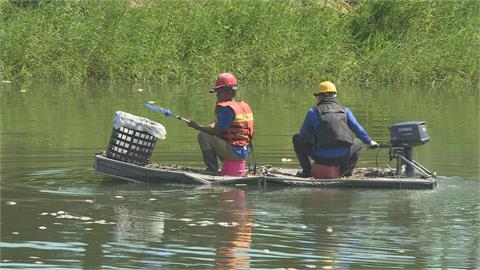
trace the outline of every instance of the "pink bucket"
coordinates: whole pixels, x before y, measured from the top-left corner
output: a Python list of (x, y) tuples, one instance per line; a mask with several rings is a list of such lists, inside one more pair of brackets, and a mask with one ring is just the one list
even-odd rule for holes
[(241, 160), (237, 161), (224, 159), (223, 161), (223, 165), (222, 169), (220, 173), (221, 176), (244, 176), (246, 175), (245, 168), (245, 160)]
[(311, 172), (311, 176), (317, 179), (337, 179), (341, 177), (340, 165), (329, 165), (319, 164), (315, 162), (314, 162), (312, 166)]

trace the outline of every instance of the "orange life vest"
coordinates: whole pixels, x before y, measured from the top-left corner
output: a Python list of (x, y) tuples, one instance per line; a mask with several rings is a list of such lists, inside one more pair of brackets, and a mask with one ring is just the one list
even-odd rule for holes
[(215, 115), (218, 107), (230, 107), (233, 111), (235, 115), (234, 119), (227, 130), (223, 137), (229, 144), (237, 146), (244, 146), (249, 145), (254, 132), (253, 127), (254, 121), (253, 117), (253, 113), (249, 105), (242, 101), (224, 101), (216, 104)]

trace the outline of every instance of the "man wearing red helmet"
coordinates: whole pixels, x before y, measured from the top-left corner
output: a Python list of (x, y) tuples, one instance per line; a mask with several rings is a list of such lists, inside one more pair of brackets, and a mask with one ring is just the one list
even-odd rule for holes
[(193, 128), (200, 131), (198, 135), (198, 142), (202, 153), (203, 159), (207, 167), (207, 171), (213, 174), (218, 174), (217, 155), (222, 159), (233, 160), (245, 160), (248, 156), (250, 152), (250, 145), (254, 131), (253, 130), (253, 113), (249, 105), (245, 101), (235, 101), (236, 91), (238, 90), (237, 81), (234, 75), (230, 73), (221, 73), (217, 78), (215, 85), (209, 92), (216, 93), (217, 101), (214, 113), (217, 121), (209, 126), (202, 126), (193, 121), (189, 122), (188, 125)]

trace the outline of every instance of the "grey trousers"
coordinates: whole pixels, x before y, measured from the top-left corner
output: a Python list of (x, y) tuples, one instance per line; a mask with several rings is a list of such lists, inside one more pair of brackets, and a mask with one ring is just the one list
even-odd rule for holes
[(220, 158), (230, 160), (239, 161), (243, 159), (234, 152), (231, 145), (224, 140), (216, 136), (203, 132), (199, 132), (197, 138), (199, 146), (202, 151), (213, 150)]

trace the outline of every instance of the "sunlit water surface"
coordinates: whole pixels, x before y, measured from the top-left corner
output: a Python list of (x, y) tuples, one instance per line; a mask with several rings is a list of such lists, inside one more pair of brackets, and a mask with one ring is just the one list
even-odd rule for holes
[[(115, 111), (121, 110), (158, 121), (166, 127), (168, 133), (166, 141), (158, 141), (152, 161), (201, 166), (201, 156), (195, 141), (196, 133), (174, 118), (169, 118), (144, 108), (142, 102), (149, 100), (201, 123), (209, 123), (213, 118), (214, 96), (206, 94), (207, 85), (192, 90), (181, 86), (101, 85), (83, 87), (51, 84), (33, 84), (24, 93), (19, 85), (0, 85), (1, 108), (1, 268), (53, 268), (116, 269), (120, 268), (171, 269), (261, 269), (284, 268), (309, 269), (387, 269), (392, 268), (415, 269), (478, 269), (480, 248), (479, 149), (478, 93), (455, 94), (417, 89), (381, 89), (339, 88), (339, 100), (351, 109), (370, 135), (379, 142), (389, 142), (388, 125), (411, 120), (426, 120), (431, 142), (414, 149), (415, 158), (428, 168), (438, 173), (439, 187), (434, 190), (377, 190), (373, 189), (253, 188), (203, 187), (130, 184), (95, 174), (92, 169), (93, 153), (104, 150), (108, 142)], [(277, 87), (242, 86), (240, 94), (253, 107), (256, 122), (255, 161), (259, 164), (271, 164), (276, 166), (297, 167), (291, 143), (291, 136), (297, 132), (307, 110), (313, 103), (310, 86), (300, 87), (283, 86)], [(362, 151), (358, 166), (394, 166), (384, 151)], [(282, 163), (282, 158), (293, 159)]]

